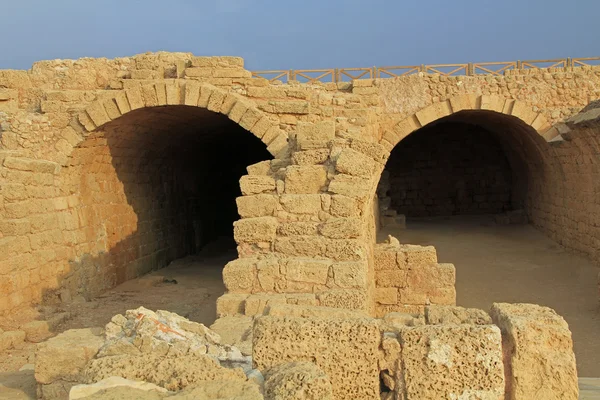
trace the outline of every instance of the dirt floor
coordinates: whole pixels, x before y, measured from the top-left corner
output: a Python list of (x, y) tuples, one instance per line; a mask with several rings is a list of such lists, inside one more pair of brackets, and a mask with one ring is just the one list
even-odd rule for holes
[[(493, 302), (526, 302), (542, 304), (553, 308), (566, 319), (573, 333), (579, 375), (583, 377), (600, 377), (600, 303), (598, 299), (597, 276), (600, 270), (587, 259), (571, 254), (529, 225), (496, 225), (492, 217), (459, 217), (409, 221), (407, 229), (383, 228), (378, 238), (381, 242), (391, 233), (404, 243), (435, 245), (440, 262), (453, 262), (457, 271), (457, 301), (459, 305), (489, 310)], [(221, 272), (224, 265), (237, 256), (232, 244), (225, 241), (207, 246), (200, 254), (175, 261), (168, 267), (141, 278), (127, 282), (89, 302), (73, 303), (65, 307), (48, 310), (55, 313), (68, 312), (69, 318), (56, 328), (57, 332), (69, 329), (105, 325), (113, 315), (141, 306), (151, 309), (163, 309), (175, 312), (189, 319), (210, 325), (216, 317), (216, 300), (224, 291)], [(33, 376), (34, 344), (26, 344), (0, 355), (0, 399), (35, 399), (35, 381)], [(594, 391), (586, 390), (587, 396), (598, 393), (600, 385), (595, 379)]]
[[(223, 294), (225, 290), (222, 279), (222, 269), (227, 262), (237, 257), (236, 250), (228, 240), (207, 245), (200, 254), (173, 261), (168, 267), (139, 278), (125, 283), (88, 302), (72, 303), (64, 307), (47, 307), (46, 316), (67, 312), (70, 317), (56, 328), (56, 333), (71, 329), (102, 326), (107, 324), (114, 315), (142, 306), (152, 310), (162, 309), (174, 312), (189, 319), (210, 326), (216, 318), (216, 299)], [(35, 379), (33, 375), (35, 344), (25, 343), (18, 348), (0, 354), (0, 399), (36, 399)]]
[(457, 305), (468, 307), (474, 307), (489, 310), (493, 302), (512, 302), (535, 303), (551, 307), (566, 319), (572, 332), (579, 376), (584, 377), (600, 377), (600, 305), (597, 280), (600, 269), (592, 264), (590, 260), (573, 254), (562, 248), (530, 225), (497, 225), (491, 216), (478, 217), (463, 217), (420, 219), (407, 222), (407, 229), (384, 227), (379, 234), (379, 241), (383, 240), (390, 234), (397, 237), (401, 243), (432, 245), (436, 246), (439, 261), (453, 263), (456, 268)]

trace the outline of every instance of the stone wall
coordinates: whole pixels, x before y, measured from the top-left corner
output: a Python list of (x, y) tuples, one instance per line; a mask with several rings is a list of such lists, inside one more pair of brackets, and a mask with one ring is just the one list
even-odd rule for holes
[[(128, 186), (141, 188), (147, 181), (158, 184), (135, 193), (155, 197), (157, 186), (177, 170), (158, 167), (165, 156), (160, 139), (183, 129), (174, 107), (190, 107), (211, 112), (204, 130), (218, 134), (230, 129), (215, 116), (219, 115), (259, 141), (275, 159), (251, 165), (240, 181), (242, 196), (236, 201), (240, 218), (233, 229), (240, 259), (227, 266), (223, 275), (229, 292), (219, 302), (220, 312), (256, 312), (269, 301), (314, 304), (374, 311), (373, 198), (379, 177), (393, 147), (410, 132), (441, 118), (469, 119), (488, 129), (503, 129), (511, 169), (524, 172), (512, 186), (535, 224), (562, 242), (591, 255), (598, 248), (595, 225), (581, 209), (581, 199), (592, 196), (595, 159), (595, 131), (591, 127), (572, 135), (571, 142), (549, 144), (546, 139), (563, 140), (561, 120), (574, 115), (599, 94), (600, 69), (582, 68), (514, 71), (505, 76), (446, 77), (434, 75), (417, 75), (393, 79), (359, 80), (349, 83), (282, 84), (252, 77), (238, 57), (196, 57), (188, 53), (159, 53), (112, 60), (100, 59), (62, 60), (37, 62), (30, 71), (0, 71), (0, 275), (2, 279), (0, 315), (11, 315), (72, 284), (66, 281), (86, 259), (97, 260), (119, 247), (122, 257), (130, 253), (124, 242), (128, 236), (143, 238), (140, 247), (153, 254), (180, 254), (165, 243), (181, 235), (164, 232), (181, 211), (180, 205), (171, 213), (160, 207), (155, 234), (142, 234), (129, 222), (146, 223), (137, 211), (122, 201), (128, 177), (119, 176), (107, 153), (110, 127), (120, 126), (119, 141), (135, 137), (151, 127), (155, 141), (134, 141), (140, 154), (127, 158), (133, 163), (151, 160)], [(91, 225), (88, 219), (116, 197), (125, 216), (108, 230), (117, 235), (107, 236), (98, 217)], [(158, 108), (159, 117), (146, 124), (122, 123), (136, 113)], [(220, 169), (212, 162), (201, 167), (212, 179)], [(218, 160), (242, 156), (226, 147)], [(121, 279), (87, 284), (99, 288), (112, 285)], [(181, 136), (178, 142), (184, 148), (194, 141), (190, 136)], [(571, 189), (566, 198), (557, 194), (564, 188)], [(104, 179), (91, 179), (93, 174), (108, 174)], [(235, 180), (232, 176), (219, 176), (218, 181)], [(194, 220), (199, 212), (184, 212)], [(82, 154), (89, 151), (94, 163)], [(135, 273), (121, 273), (124, 279)]]

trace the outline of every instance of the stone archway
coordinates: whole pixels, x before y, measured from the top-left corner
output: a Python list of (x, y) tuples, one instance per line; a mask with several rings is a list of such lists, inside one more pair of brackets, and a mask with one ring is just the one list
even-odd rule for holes
[(249, 100), (233, 92), (228, 92), (209, 84), (202, 84), (192, 81), (168, 80), (108, 93), (108, 98), (96, 100), (88, 106), (78, 115), (77, 122), (81, 124), (84, 136), (105, 124), (137, 109), (148, 107), (160, 107), (174, 105), (182, 105), (205, 108), (210, 111), (226, 115), (229, 119), (256, 136), (267, 146), (267, 150), (275, 157), (283, 156), (288, 149), (288, 134), (280, 129), (278, 123), (272, 120), (261, 111)]

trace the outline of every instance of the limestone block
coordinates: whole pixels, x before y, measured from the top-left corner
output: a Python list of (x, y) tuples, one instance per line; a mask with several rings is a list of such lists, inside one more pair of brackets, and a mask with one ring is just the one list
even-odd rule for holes
[(248, 316), (255, 316), (262, 315), (265, 311), (266, 308), (274, 304), (285, 304), (287, 300), (286, 296), (282, 294), (271, 294), (259, 293), (249, 296), (246, 300), (245, 305), (244, 314)]
[(320, 225), (319, 230), (320, 234), (326, 237), (335, 239), (356, 238), (360, 236), (362, 227), (361, 221), (357, 218), (331, 218)]
[(517, 304), (495, 303), (492, 307), (490, 314), (495, 324), (499, 326), (502, 332), (504, 352), (505, 356), (504, 362), (507, 373), (507, 400), (520, 400), (536, 398), (543, 399), (578, 399), (578, 387), (576, 366), (571, 333), (565, 320), (552, 309), (532, 304)]
[(399, 300), (397, 288), (393, 287), (378, 287), (375, 289), (374, 296), (375, 301), (379, 304), (397, 304)]
[(276, 217), (256, 217), (254, 218), (245, 218), (234, 222), (234, 239), (239, 243), (244, 242), (248, 242), (252, 243), (257, 242), (272, 242), (275, 238), (278, 223)]
[(239, 57), (227, 56), (200, 56), (196, 57), (191, 57), (191, 64), (193, 67), (214, 68), (218, 67), (221, 68), (244, 68), (244, 62), (243, 58)]
[(275, 190), (275, 181), (272, 177), (263, 175), (245, 175), (240, 178), (240, 187), (243, 195), (247, 195), (263, 193), (267, 192), (271, 192)]
[(326, 147), (329, 142), (335, 138), (335, 121), (322, 121), (315, 123), (299, 122), (296, 127), (296, 136), (298, 147), (301, 150), (317, 149)]
[(432, 325), (453, 324), (462, 324), (485, 325), (492, 324), (491, 316), (483, 310), (472, 308), (465, 308), (456, 306), (436, 305), (432, 305), (425, 308), (425, 316), (427, 323)]
[(216, 302), (217, 314), (218, 317), (229, 316), (242, 315), (244, 312), (245, 302), (249, 294), (238, 294), (228, 293), (219, 297)]
[(45, 342), (39, 343), (36, 352), (35, 377), (37, 382), (43, 384), (48, 384), (60, 379), (65, 380), (70, 380), (75, 379), (89, 360), (93, 358), (104, 343), (104, 339), (100, 336), (98, 330), (92, 329), (73, 329), (64, 332)]
[(333, 216), (342, 217), (346, 217), (355, 216), (359, 215), (360, 211), (359, 206), (357, 202), (354, 198), (342, 195), (332, 195), (331, 200), (330, 212)]
[(250, 258), (239, 258), (241, 259), (236, 259), (226, 264), (223, 270), (223, 279), (225, 286), (230, 293), (250, 293), (257, 279), (257, 260)]
[(255, 367), (261, 369), (269, 369), (285, 362), (312, 361), (330, 377), (335, 399), (376, 399), (379, 395), (379, 380), (378, 357), (381, 338), (378, 322), (374, 319), (308, 318), (265, 316), (257, 319), (254, 327), (253, 350), (253, 362)]
[(326, 162), (329, 157), (330, 149), (311, 149), (313, 150), (299, 151), (295, 151), (292, 155), (292, 162), (297, 165), (313, 165), (322, 164)]
[(408, 278), (408, 271), (405, 269), (393, 269), (389, 270), (379, 270), (375, 271), (376, 285), (379, 288), (390, 288), (388, 287), (403, 288), (408, 285), (407, 276)]
[(317, 296), (319, 303), (322, 306), (355, 310), (367, 310), (369, 305), (366, 292), (364, 289), (334, 289), (318, 293)]
[(317, 215), (322, 209), (322, 196), (319, 194), (285, 194), (280, 197), (281, 205), (285, 211), (295, 214), (306, 214)]
[(113, 376), (92, 384), (86, 384), (76, 385), (72, 387), (69, 393), (69, 400), (89, 399), (95, 395), (97, 396), (102, 395), (106, 397), (109, 393), (115, 393), (110, 391), (111, 389), (119, 387), (122, 388), (133, 389), (132, 393), (139, 391), (146, 396), (150, 397), (154, 394), (147, 392), (167, 393), (169, 392), (165, 389), (152, 383), (130, 380), (119, 377)]
[(236, 202), (239, 215), (243, 218), (247, 218), (273, 215), (279, 204), (277, 196), (269, 194), (260, 194), (254, 195), (243, 196), (236, 198)]
[(300, 361), (277, 365), (269, 370), (265, 383), (265, 398), (271, 400), (334, 400), (331, 382), (323, 370), (313, 363)]
[(437, 263), (437, 254), (434, 246), (430, 246), (408, 245), (402, 245), (401, 250), (405, 253), (406, 257), (406, 263), (410, 264), (414, 264)]
[(274, 247), (277, 252), (291, 256), (323, 257), (327, 251), (327, 243), (325, 238), (319, 236), (315, 237), (308, 236), (306, 237), (278, 237), (275, 241)]
[(318, 235), (318, 223), (314, 222), (292, 222), (290, 223), (280, 223), (277, 230), (277, 234), (281, 236), (314, 236)]
[(20, 327), (25, 332), (27, 341), (34, 343), (38, 343), (45, 340), (53, 335), (52, 328), (51, 324), (47, 321), (39, 320), (41, 321), (32, 321)]
[(262, 116), (262, 114), (257, 108), (252, 107), (247, 109), (243, 116), (241, 118), (239, 122), (240, 126), (250, 132), (255, 125)]
[(366, 262), (340, 262), (338, 263), (334, 263), (332, 267), (334, 282), (338, 287), (346, 289), (357, 288), (367, 288), (367, 274), (368, 266)]
[(198, 106), (198, 100), (200, 96), (200, 84), (197, 82), (187, 81), (185, 85), (185, 91), (184, 104), (190, 106)]
[(371, 190), (372, 185), (369, 179), (366, 178), (353, 176), (345, 174), (337, 174), (331, 181), (329, 185), (328, 191), (334, 194), (337, 194), (355, 198), (366, 198), (372, 195)]
[(265, 104), (261, 104), (260, 108), (270, 113), (279, 114), (309, 114), (311, 109), (309, 101), (298, 101), (294, 100), (290, 101), (281, 101), (271, 100)]
[(225, 379), (227, 380), (206, 381), (202, 381), (191, 386), (171, 396), (167, 397), (170, 400), (221, 400), (225, 399), (234, 400), (264, 400), (260, 392), (259, 386), (253, 382), (242, 382), (238, 380), (234, 381)]
[(319, 193), (323, 187), (327, 185), (327, 174), (325, 166), (315, 165), (291, 165), (286, 168), (285, 175), (285, 193), (290, 194), (300, 194)]
[(265, 310), (265, 315), (284, 317), (292, 317), (311, 318), (315, 317), (326, 318), (364, 318), (368, 316), (362, 311), (360, 311), (336, 308), (320, 306), (308, 305), (278, 304), (269, 305)]
[(6, 350), (11, 349), (20, 344), (25, 340), (26, 336), (25, 332), (21, 330), (17, 330), (15, 331), (10, 331), (0, 332), (0, 352)]
[(345, 174), (357, 176), (366, 176), (368, 177), (372, 175), (376, 167), (376, 165), (372, 158), (350, 148), (344, 148), (339, 155), (336, 161), (336, 171)]
[(317, 260), (309, 258), (292, 258), (282, 262), (281, 269), (283, 275), (290, 281), (312, 283), (326, 285), (331, 262), (327, 260)]
[(289, 138), (287, 133), (282, 133), (269, 142), (263, 138), (263, 143), (269, 143), (267, 149), (268, 152), (277, 158), (281, 159), (285, 158), (289, 150)]
[(407, 328), (400, 331), (400, 340), (402, 347), (402, 373), (396, 384), (401, 399), (412, 400), (463, 399), (504, 399), (505, 384), (502, 357), (502, 341), (499, 328), (491, 325), (482, 326), (464, 325), (428, 325), (420, 327)]

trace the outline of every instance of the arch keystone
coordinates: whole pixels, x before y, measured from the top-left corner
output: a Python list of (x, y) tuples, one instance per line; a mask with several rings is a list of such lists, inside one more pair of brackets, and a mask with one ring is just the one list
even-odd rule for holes
[(497, 96), (486, 95), (482, 95), (479, 99), (479, 109), (500, 112), (502, 112), (505, 103), (505, 99)]
[(165, 87), (166, 93), (166, 105), (179, 105), (183, 103), (182, 99), (181, 90), (181, 85), (176, 81), (172, 83), (167, 83)]
[(451, 114), (452, 113), (449, 101), (444, 101), (437, 103), (433, 104), (426, 108), (415, 113), (415, 115), (421, 125), (423, 126), (438, 119)]
[(463, 110), (469, 110), (476, 109), (477, 97), (472, 94), (466, 94), (462, 95), (456, 96), (449, 100), (452, 112), (457, 112)]
[(191, 106), (197, 106), (200, 94), (200, 83), (191, 81), (185, 84), (185, 93), (184, 104)]

